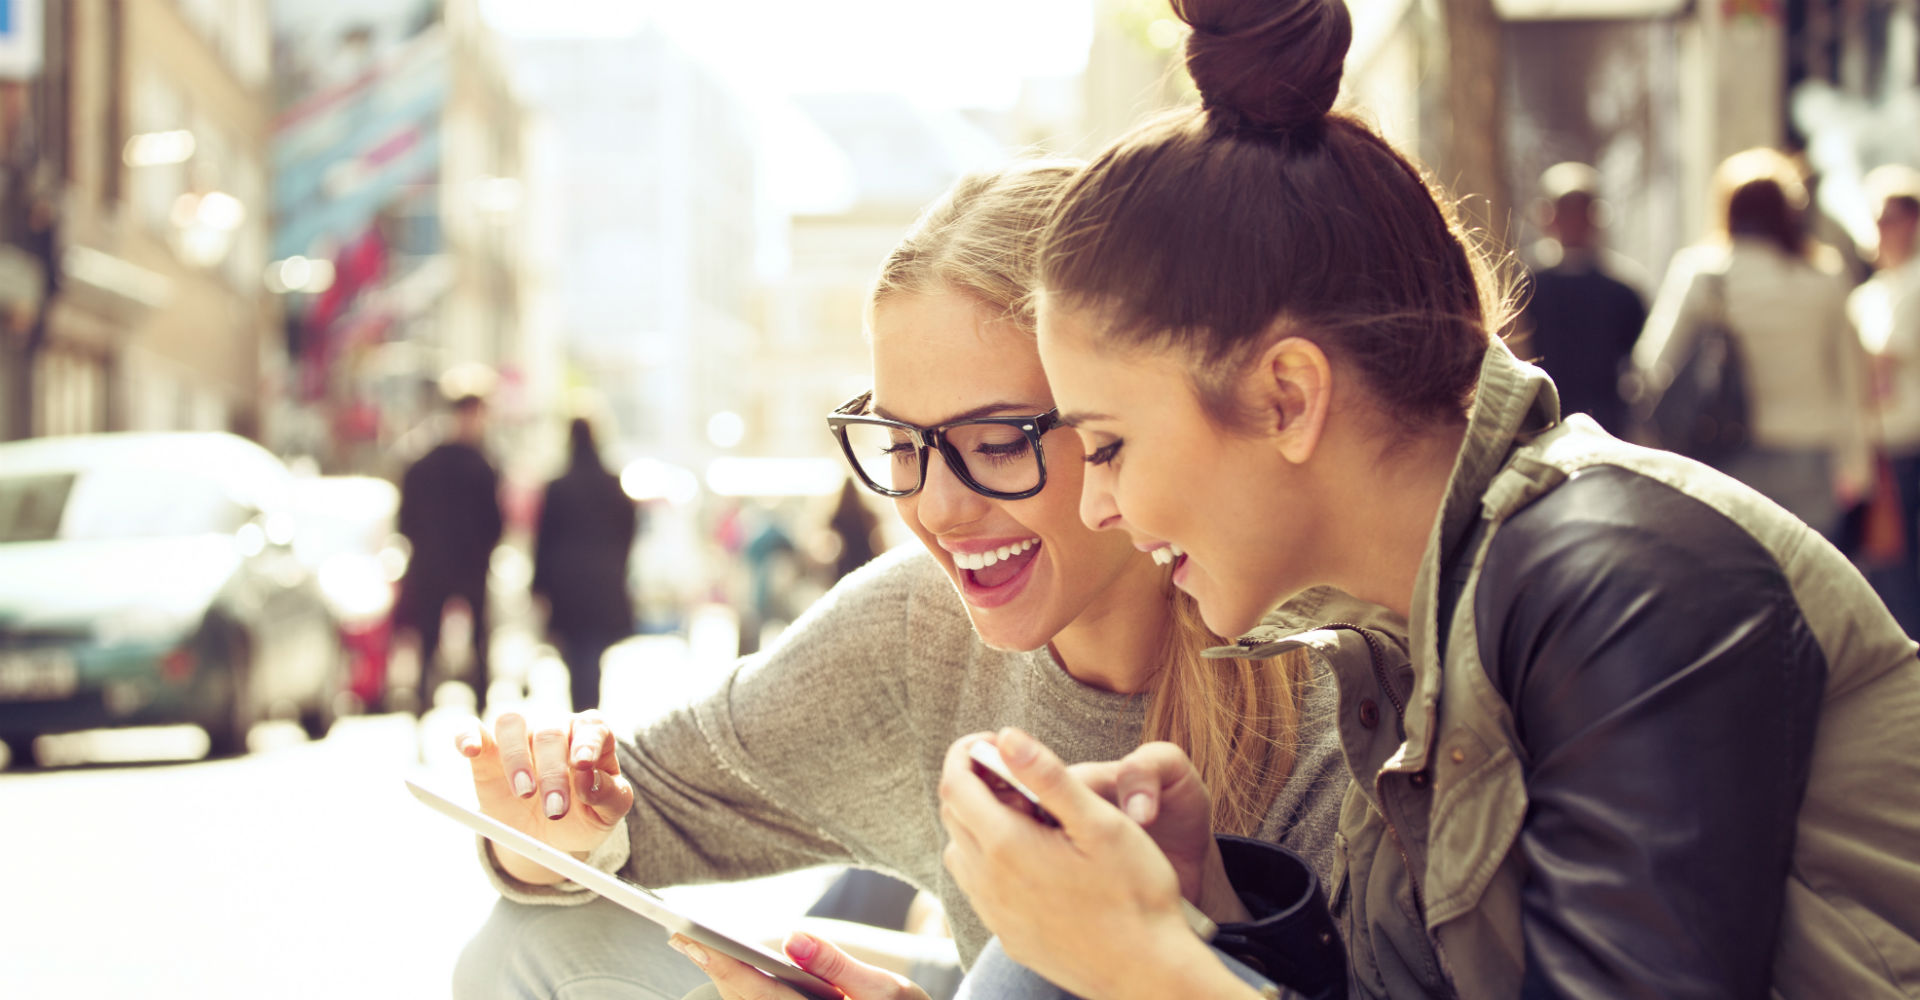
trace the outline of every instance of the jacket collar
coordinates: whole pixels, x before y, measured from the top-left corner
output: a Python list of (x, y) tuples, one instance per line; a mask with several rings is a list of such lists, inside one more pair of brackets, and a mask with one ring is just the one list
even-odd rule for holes
[(1438, 621), (1439, 587), (1458, 548), (1482, 513), (1482, 497), (1513, 449), (1555, 425), (1560, 418), (1557, 390), (1543, 370), (1520, 361), (1496, 338), (1485, 353), (1462, 445), (1457, 454), (1440, 510), (1431, 529), (1417, 576), (1409, 623), (1412, 660), (1416, 671), (1415, 687), (1407, 715), (1407, 742), (1386, 768), (1413, 771), (1424, 769), (1433, 733), (1441, 679), (1439, 651), (1440, 629), (1451, 626)]

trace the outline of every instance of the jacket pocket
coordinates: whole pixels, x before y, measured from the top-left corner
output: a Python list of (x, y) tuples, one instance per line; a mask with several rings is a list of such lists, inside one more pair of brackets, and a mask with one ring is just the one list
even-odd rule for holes
[(1457, 730), (1447, 735), (1437, 749), (1441, 773), (1431, 813), (1426, 871), (1427, 922), (1434, 927), (1473, 909), (1516, 842), (1528, 809), (1524, 772), (1509, 746), (1490, 747), (1471, 731)]

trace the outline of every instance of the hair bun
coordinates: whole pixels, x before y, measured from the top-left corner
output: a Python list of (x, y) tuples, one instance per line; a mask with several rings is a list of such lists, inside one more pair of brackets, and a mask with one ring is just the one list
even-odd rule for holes
[(1318, 122), (1329, 113), (1337, 97), (1353, 29), (1345, 0), (1171, 0), (1174, 13), (1194, 29), (1186, 45), (1186, 65), (1209, 111), (1235, 113), (1247, 126), (1269, 130), (1286, 130)]

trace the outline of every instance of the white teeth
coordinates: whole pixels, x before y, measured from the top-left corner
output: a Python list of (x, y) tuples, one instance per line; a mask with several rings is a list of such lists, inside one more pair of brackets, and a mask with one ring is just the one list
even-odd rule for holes
[(980, 570), (1025, 552), (1038, 545), (1038, 539), (1028, 539), (1021, 542), (978, 553), (953, 553), (952, 557), (957, 568), (968, 570)]
[(1159, 565), (1169, 565), (1186, 553), (1176, 545), (1170, 543), (1151, 551), (1151, 555), (1154, 562)]

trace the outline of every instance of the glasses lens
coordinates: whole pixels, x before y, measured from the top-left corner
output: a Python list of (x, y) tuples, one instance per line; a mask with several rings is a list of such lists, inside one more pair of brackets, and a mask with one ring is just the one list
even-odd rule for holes
[(918, 450), (910, 436), (903, 430), (877, 424), (849, 423), (844, 426), (848, 448), (861, 473), (871, 484), (886, 489), (905, 491), (917, 487), (920, 478)]
[(1040, 484), (1041, 459), (1029, 436), (1017, 426), (993, 423), (959, 425), (949, 428), (946, 440), (965, 462), (969, 476), (982, 487), (1001, 493), (1018, 493), (1034, 489)]

